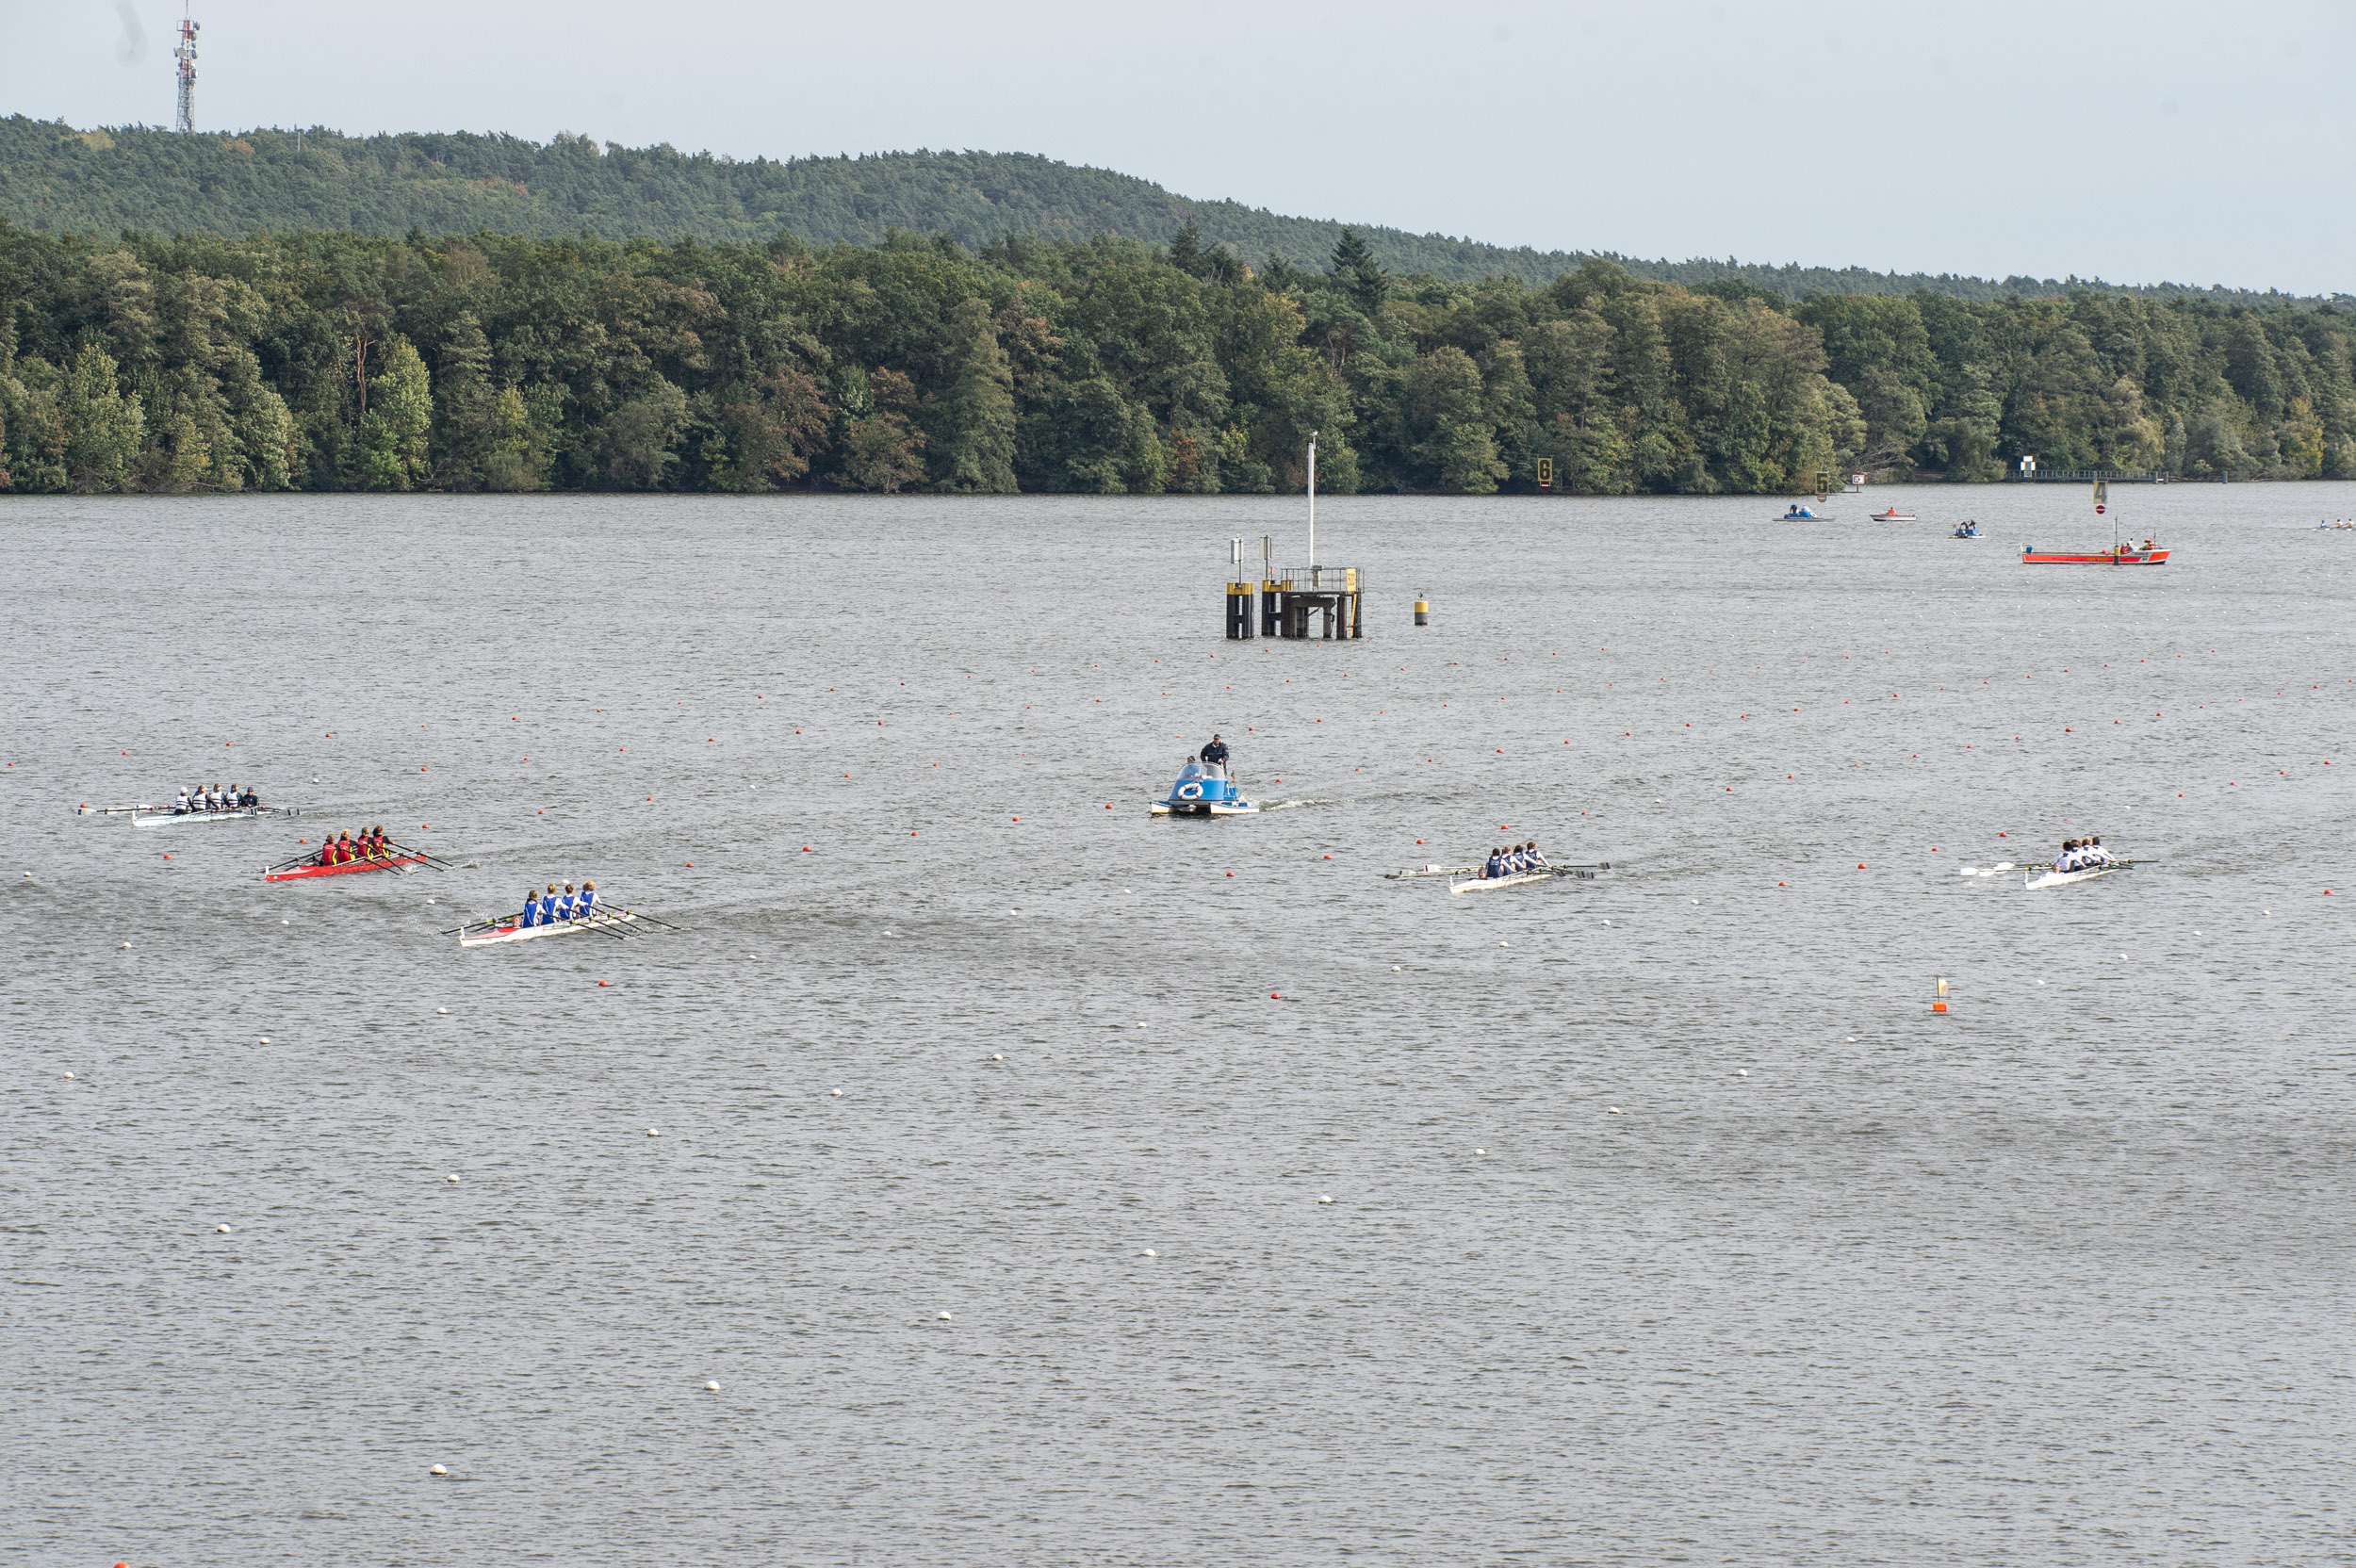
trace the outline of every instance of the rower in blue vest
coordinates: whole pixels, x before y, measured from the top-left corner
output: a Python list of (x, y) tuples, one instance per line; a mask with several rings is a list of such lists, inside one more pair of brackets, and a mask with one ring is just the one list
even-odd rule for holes
[(1549, 865), (1534, 841), (1530, 841), (1523, 846), (1525, 866), (1529, 869), (1546, 869)]
[(1504, 875), (1502, 852), (1494, 847), (1481, 871), (1482, 879), (1496, 879)]
[(575, 915), (576, 893), (573, 883), (566, 883), (563, 893), (557, 901), (558, 919), (569, 922)]
[(527, 928), (535, 926), (541, 923), (541, 913), (538, 893), (529, 890), (517, 923), (519, 927)]
[(596, 886), (594, 880), (584, 880), (581, 892), (576, 902), (574, 913), (576, 919), (586, 919), (593, 913), (597, 900)]

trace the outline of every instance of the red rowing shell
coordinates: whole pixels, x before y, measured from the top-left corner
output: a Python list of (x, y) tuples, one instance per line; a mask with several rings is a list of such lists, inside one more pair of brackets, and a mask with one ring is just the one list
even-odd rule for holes
[(2170, 552), (2167, 547), (2148, 550), (2132, 550), (2115, 554), (2108, 552), (2084, 553), (2023, 552), (2021, 559), (2023, 564), (2060, 564), (2122, 565), (2155, 565), (2165, 564)]
[(332, 865), (307, 864), (281, 870), (266, 872), (264, 880), (273, 882), (353, 873), (383, 871), (398, 867), (424, 863), (424, 856), (408, 856), (379, 859), (357, 860)]

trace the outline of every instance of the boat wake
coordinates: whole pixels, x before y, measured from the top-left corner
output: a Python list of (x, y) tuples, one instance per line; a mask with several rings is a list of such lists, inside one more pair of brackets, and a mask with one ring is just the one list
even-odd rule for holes
[(1263, 813), (1271, 811), (1333, 804), (1332, 799), (1310, 797), (1263, 803), (1259, 808)]

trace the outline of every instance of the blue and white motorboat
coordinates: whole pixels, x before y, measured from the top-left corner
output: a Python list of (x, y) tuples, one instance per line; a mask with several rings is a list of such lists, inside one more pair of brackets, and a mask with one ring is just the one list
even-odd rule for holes
[(1152, 804), (1149, 814), (1208, 817), (1252, 813), (1260, 809), (1256, 804), (1241, 798), (1235, 783), (1225, 766), (1188, 757), (1166, 798)]
[(1783, 521), (1801, 520), (1823, 520), (1823, 515), (1809, 508), (1793, 503), (1779, 520)]
[(1982, 536), (1974, 520), (1968, 521), (1955, 529), (1951, 536), (1957, 539), (1974, 539)]

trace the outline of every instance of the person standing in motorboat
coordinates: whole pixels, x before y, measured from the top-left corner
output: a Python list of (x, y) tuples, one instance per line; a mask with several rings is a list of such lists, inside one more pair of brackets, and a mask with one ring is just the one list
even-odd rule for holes
[(1217, 732), (1200, 751), (1199, 760), (1213, 776), (1224, 778), (1229, 759), (1229, 748)]

